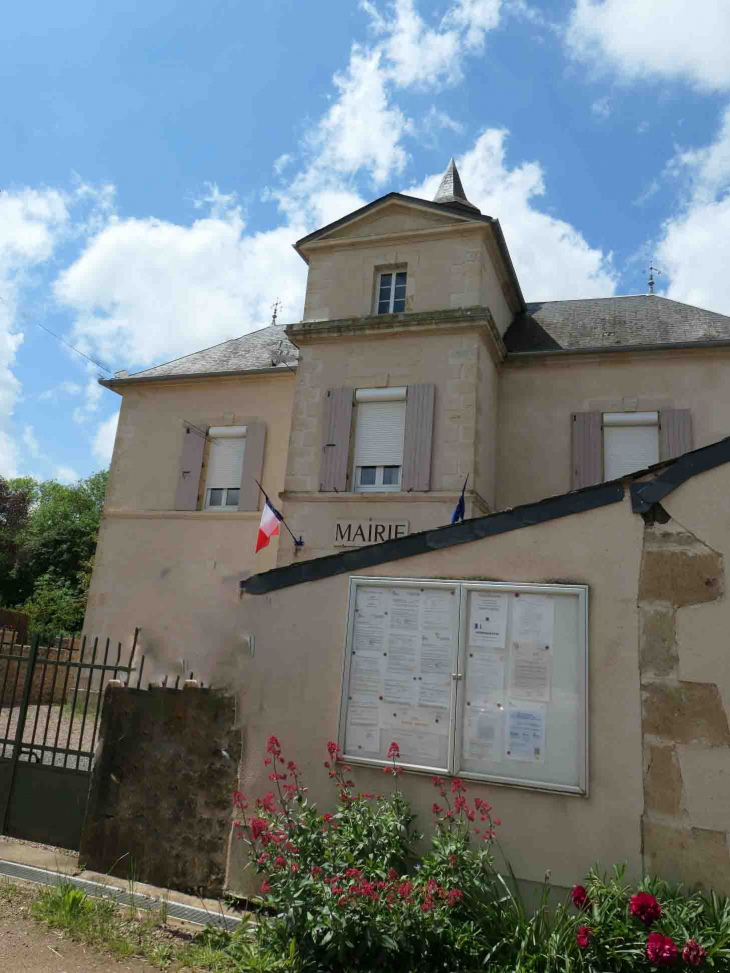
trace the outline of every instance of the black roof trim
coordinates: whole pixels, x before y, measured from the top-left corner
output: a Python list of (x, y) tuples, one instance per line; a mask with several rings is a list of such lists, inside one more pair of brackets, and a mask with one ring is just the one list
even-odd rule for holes
[(688, 480), (699, 474), (730, 462), (730, 436), (715, 443), (684, 454), (678, 458), (653, 480), (646, 482), (633, 482), (630, 489), (633, 513), (643, 513), (649, 511), (654, 504), (660, 501)]
[(239, 584), (242, 592), (258, 595), (306, 582), (319, 580), (381, 564), (498, 535), (622, 501), (625, 495), (623, 480), (602, 484), (486, 516), (410, 535), (399, 539), (293, 564), (250, 577)]
[[(644, 513), (686, 481), (699, 474), (730, 462), (730, 436), (714, 444), (686, 453), (674, 460), (665, 461), (621, 479), (585, 488), (485, 516), (407, 536), (399, 539), (293, 564), (255, 575), (240, 582), (241, 592), (258, 595), (307, 582), (323, 579), (521, 529), (622, 501), (625, 495), (624, 481), (629, 478), (633, 513)], [(641, 478), (654, 471), (658, 473), (652, 481), (639, 482)]]

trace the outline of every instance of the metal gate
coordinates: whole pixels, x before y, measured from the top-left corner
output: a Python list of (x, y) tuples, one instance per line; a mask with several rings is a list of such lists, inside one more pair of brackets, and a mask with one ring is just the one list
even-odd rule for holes
[(137, 639), (136, 631), (126, 666), (122, 660), (122, 644), (112, 650), (108, 638), (102, 652), (97, 638), (57, 639), (43, 646), (37, 636), (26, 646), (19, 643), (15, 632), (0, 631), (0, 834), (73, 849), (79, 848), (91, 776), (91, 766), (98, 733), (105, 686), (111, 677), (129, 684), (134, 672), (137, 688), (141, 685), (144, 657), (137, 668), (133, 665)]

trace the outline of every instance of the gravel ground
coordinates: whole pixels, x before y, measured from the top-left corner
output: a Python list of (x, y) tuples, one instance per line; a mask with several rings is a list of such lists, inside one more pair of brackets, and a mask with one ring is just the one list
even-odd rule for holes
[[(45, 745), (51, 747), (55, 745), (58, 731), (57, 745), (62, 748), (90, 751), (92, 746), (97, 696), (90, 697), (82, 738), (83, 707), (85, 703), (84, 697), (79, 695), (73, 721), (71, 717), (71, 705), (29, 705), (23, 735), (23, 745), (20, 760), (40, 763), (87, 771), (91, 769), (89, 756), (55, 754), (31, 747)], [(15, 740), (21, 706), (0, 708), (0, 740)], [(0, 743), (0, 758), (10, 759), (13, 754), (13, 743)]]

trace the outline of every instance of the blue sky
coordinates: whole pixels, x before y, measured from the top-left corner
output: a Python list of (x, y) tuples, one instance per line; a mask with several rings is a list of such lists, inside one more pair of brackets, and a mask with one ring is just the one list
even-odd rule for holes
[(265, 0), (254, 4), (231, 0), (111, 0), (62, 4), (39, 0), (5, 9), (0, 47), (2, 142), (0, 191), (0, 474), (72, 480), (108, 465), (120, 399), (96, 383), (101, 372), (37, 326), (48, 327), (107, 368), (138, 370), (266, 325), (277, 298), (285, 321), (300, 319), (306, 268), (289, 245), (301, 236), (392, 189), (431, 198), (451, 155), (456, 156), (468, 196), (484, 211), (500, 219), (527, 301), (644, 292), (650, 258), (663, 270), (659, 289), (669, 297), (730, 314), (730, 4), (717, 0)]

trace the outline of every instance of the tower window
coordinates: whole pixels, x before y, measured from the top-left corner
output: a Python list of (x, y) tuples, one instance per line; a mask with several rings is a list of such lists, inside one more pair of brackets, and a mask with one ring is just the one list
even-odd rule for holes
[(378, 274), (377, 289), (377, 313), (381, 314), (405, 312), (407, 272), (403, 271), (383, 271)]

